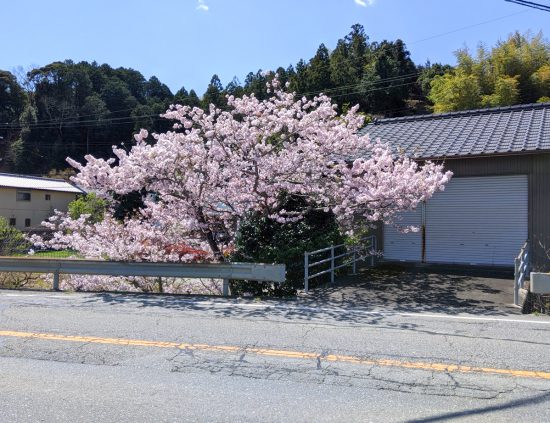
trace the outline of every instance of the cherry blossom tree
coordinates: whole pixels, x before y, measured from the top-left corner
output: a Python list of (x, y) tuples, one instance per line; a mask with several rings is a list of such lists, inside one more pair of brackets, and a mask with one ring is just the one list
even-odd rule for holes
[(444, 186), (451, 176), (450, 172), (444, 173), (441, 165), (428, 162), (421, 165), (406, 157), (396, 157), (382, 141), (359, 135), (357, 131), (365, 124), (356, 106), (340, 116), (328, 96), (320, 95), (310, 100), (284, 91), (276, 78), (269, 85), (273, 97), (261, 101), (253, 96), (227, 97), (228, 111), (223, 111), (211, 105), (208, 111), (179, 105), (172, 106), (162, 117), (174, 121), (173, 129), (165, 133), (150, 135), (143, 129), (135, 137), (135, 143), (129, 150), (113, 147), (115, 158), (106, 160), (87, 155), (85, 164), (67, 159), (80, 173), (72, 179), (76, 184), (95, 193), (115, 205), (113, 197), (136, 192), (148, 193), (139, 212), (122, 220), (114, 219), (112, 210), (108, 210), (102, 223), (87, 223), (85, 216), (76, 221), (63, 214), (56, 215), (47, 225), (58, 230), (49, 245), (58, 248), (74, 248), (87, 257), (145, 260), (194, 260), (191, 255), (176, 255), (166, 246), (180, 243), (209, 252), (211, 260), (223, 261), (225, 252), (231, 247), (240, 222), (251, 213), (259, 213), (281, 222), (298, 220), (306, 210), (285, 210), (281, 207), (283, 196), (305, 197), (309, 206), (333, 211), (343, 231), (351, 231), (379, 221), (391, 222), (398, 211), (414, 208)]

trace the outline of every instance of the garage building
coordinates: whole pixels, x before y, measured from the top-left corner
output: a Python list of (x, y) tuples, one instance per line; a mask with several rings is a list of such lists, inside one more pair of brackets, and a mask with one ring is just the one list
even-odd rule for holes
[(400, 225), (414, 225), (422, 229), (418, 232), (401, 233), (393, 225), (386, 225), (377, 231), (385, 260), (512, 267), (516, 256), (526, 241), (530, 245), (532, 269), (550, 268), (550, 258), (544, 253), (544, 247), (550, 250), (550, 102), (525, 105), (379, 120), (363, 128), (361, 132), (390, 144), (395, 153), (403, 153), (421, 162), (429, 160), (443, 163), (455, 175), (446, 188), (416, 210), (403, 213)]

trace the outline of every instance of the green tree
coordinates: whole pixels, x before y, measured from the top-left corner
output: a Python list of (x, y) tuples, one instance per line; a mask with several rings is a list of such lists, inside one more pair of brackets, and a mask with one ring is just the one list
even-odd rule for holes
[(244, 89), (239, 80), (235, 75), (230, 83), (226, 86), (225, 91), (224, 89), (225, 94), (230, 95), (237, 97), (239, 97), (243, 95), (244, 91)]
[(223, 86), (217, 74), (213, 75), (205, 93), (202, 99), (202, 104), (203, 108), (207, 109), (211, 103), (217, 107), (223, 109), (225, 108), (227, 104), (223, 91)]
[(469, 75), (459, 70), (453, 74), (445, 74), (442, 76), (437, 76), (432, 80), (429, 98), (434, 104), (434, 111), (437, 113), (478, 108), (481, 104), (481, 95), (478, 80), (474, 75)]
[(363, 26), (359, 24), (352, 25), (350, 33), (344, 38), (347, 46), (347, 53), (356, 79), (358, 79), (362, 76), (363, 68), (370, 53), (371, 47), (368, 42), (368, 37), (366, 34)]
[(523, 35), (515, 31), (506, 41), (497, 43), (496, 47), (492, 49), (486, 60), (488, 60), (491, 66), (493, 80), (496, 82), (499, 77), (517, 77), (518, 82), (519, 96), (518, 100), (526, 103), (535, 101), (537, 94), (532, 85), (532, 76), (542, 67), (546, 65), (550, 65), (550, 45), (547, 41), (543, 39), (542, 33), (532, 36), (528, 33)]
[(365, 103), (361, 92), (361, 82), (365, 66), (368, 60), (370, 52), (370, 47), (364, 29), (361, 25), (357, 24), (352, 26), (351, 32), (342, 39), (338, 40), (336, 47), (330, 57), (330, 71), (332, 86), (339, 88), (333, 95), (340, 108), (348, 107), (351, 105), (360, 104), (363, 111)]
[(329, 52), (325, 45), (321, 43), (314, 57), (310, 61), (308, 66), (307, 66), (305, 78), (307, 79), (307, 90), (313, 92), (312, 96), (332, 87), (330, 68), (330, 57)]
[(162, 83), (156, 76), (152, 76), (145, 85), (145, 96), (148, 102), (168, 102), (174, 97), (168, 86)]
[(532, 74), (531, 78), (531, 82), (535, 92), (534, 97), (536, 97), (538, 102), (545, 98), (550, 97), (550, 64), (543, 65)]
[(297, 63), (294, 70), (293, 74), (289, 80), (290, 86), (290, 90), (299, 94), (305, 93), (309, 92), (308, 69), (306, 62), (301, 58)]
[(106, 201), (98, 197), (93, 193), (89, 193), (84, 196), (82, 196), (68, 204), (68, 213), (72, 219), (79, 219), (83, 214), (89, 215), (87, 221), (91, 223), (102, 222), (107, 205)]
[(263, 71), (260, 69), (255, 73), (251, 72), (247, 74), (244, 83), (244, 94), (250, 95), (253, 94), (260, 99), (265, 99), (269, 97), (267, 90), (266, 84), (268, 80)]
[[(17, 122), (25, 104), (25, 93), (18, 83), (14, 75), (7, 71), (0, 70), (0, 123), (4, 124), (15, 123)], [(3, 131), (2, 127), (0, 125), (0, 131)]]
[(197, 94), (196, 94), (195, 90), (191, 89), (189, 92), (188, 100), (187, 101), (187, 105), (194, 107), (200, 107), (200, 100)]
[[(130, 68), (122, 68), (122, 67), (112, 71), (105, 69), (103, 73), (105, 77), (113, 76), (122, 81), (128, 89), (130, 93), (138, 102), (143, 104), (146, 100), (147, 90), (151, 90), (150, 85), (152, 83), (151, 79), (155, 78), (158, 82), (158, 85), (165, 85), (160, 83), (156, 77), (153, 77), (147, 82), (144, 77), (140, 72)], [(101, 92), (101, 87), (96, 89)], [(153, 84), (157, 83), (153, 79)]]
[(365, 111), (376, 113), (383, 113), (391, 115), (396, 111), (400, 111), (405, 108), (405, 100), (408, 99), (412, 90), (411, 83), (416, 82), (416, 66), (410, 58), (410, 54), (401, 39), (394, 42), (386, 41), (379, 43), (372, 43), (369, 61), (365, 66), (361, 87), (363, 93), (362, 100)]
[[(429, 97), (434, 103), (435, 111), (462, 110), (466, 108), (485, 106), (504, 106), (513, 104), (534, 102), (544, 96), (549, 96), (550, 76), (550, 44), (543, 38), (541, 33), (533, 36), (516, 32), (503, 41), (499, 41), (492, 49), (480, 46), (475, 57), (470, 54), (466, 48), (456, 52), (458, 64), (456, 70), (446, 73), (444, 78), (436, 77), (432, 83), (432, 88), (437, 87), (438, 91), (434, 94), (433, 89)], [(456, 92), (461, 89), (466, 89), (462, 94)], [(479, 91), (480, 99), (475, 92)]]
[(25, 107), (19, 118), (19, 122), (21, 126), (19, 137), (11, 143), (8, 154), (8, 158), (14, 170), (20, 173), (32, 173), (32, 165), (36, 160), (35, 155), (42, 156), (37, 152), (36, 143), (37, 133), (35, 127), (37, 120), (37, 111), (33, 104), (29, 102)]
[(283, 86), (288, 82), (290, 82), (290, 80), (294, 73), (294, 69), (293, 69), (292, 65), (291, 65), (286, 68), (286, 69), (282, 67), (278, 67), (275, 72), (279, 75), (279, 80)]
[(0, 217), (0, 256), (7, 256), (24, 254), (27, 252), (31, 245), (26, 239), (23, 233), (15, 228), (9, 225), (8, 222), (4, 217)]
[[(231, 288), (233, 293), (238, 294), (245, 292), (250, 292), (256, 295), (291, 295), (303, 286), (304, 278), (303, 255), (305, 251), (313, 251), (330, 245), (343, 244), (343, 238), (340, 234), (334, 215), (312, 207), (302, 220), (297, 222), (279, 223), (262, 215), (252, 215), (241, 226), (236, 240), (235, 251), (231, 260), (264, 263), (285, 263), (287, 271), (285, 284), (272, 286), (272, 284), (242, 281), (234, 281)], [(285, 210), (291, 211), (301, 209), (306, 206), (303, 199), (295, 198), (289, 198), (284, 206)]]
[(101, 97), (109, 110), (114, 111), (131, 109), (138, 104), (137, 100), (132, 95), (126, 84), (122, 81), (116, 78), (110, 78), (104, 85), (101, 92)]
[(183, 87), (177, 91), (174, 97), (174, 103), (194, 107), (200, 107), (200, 100), (195, 91), (193, 89), (189, 92)]
[(417, 67), (419, 74), (417, 81), (422, 99), (428, 99), (431, 89), (431, 83), (433, 79), (437, 76), (443, 75), (446, 73), (450, 73), (453, 71), (453, 67), (449, 65), (445, 65), (438, 63), (431, 64), (429, 61), (424, 65), (421, 65)]
[(518, 76), (514, 77), (505, 76), (503, 77), (499, 77), (495, 83), (493, 94), (482, 96), (482, 105), (486, 107), (507, 106), (517, 104), (519, 99), (519, 85)]

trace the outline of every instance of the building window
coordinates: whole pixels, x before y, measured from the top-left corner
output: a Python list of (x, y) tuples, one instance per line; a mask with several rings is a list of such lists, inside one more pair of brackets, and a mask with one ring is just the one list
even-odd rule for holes
[(31, 220), (30, 218), (26, 218), (25, 221), (25, 227), (30, 227), (31, 225)]
[(31, 201), (31, 192), (25, 191), (17, 191), (16, 194), (16, 200), (19, 201)]
[(45, 194), (45, 199), (46, 201), (50, 201), (51, 199), (51, 195), (49, 194)]
[(9, 221), (9, 225), (12, 226), (16, 226), (16, 218), (10, 218)]

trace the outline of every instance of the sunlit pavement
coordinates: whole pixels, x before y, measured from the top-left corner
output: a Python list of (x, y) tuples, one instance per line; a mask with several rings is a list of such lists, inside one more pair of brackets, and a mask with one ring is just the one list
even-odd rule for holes
[(434, 310), (405, 310), (363, 306), (354, 308), (299, 299), (294, 301), (264, 301), (186, 297), (104, 294), (83, 294), (0, 291), (0, 409), (3, 421), (423, 421), (545, 421), (550, 403), (550, 318), (509, 313), (485, 315), (458, 311), (449, 314)]

